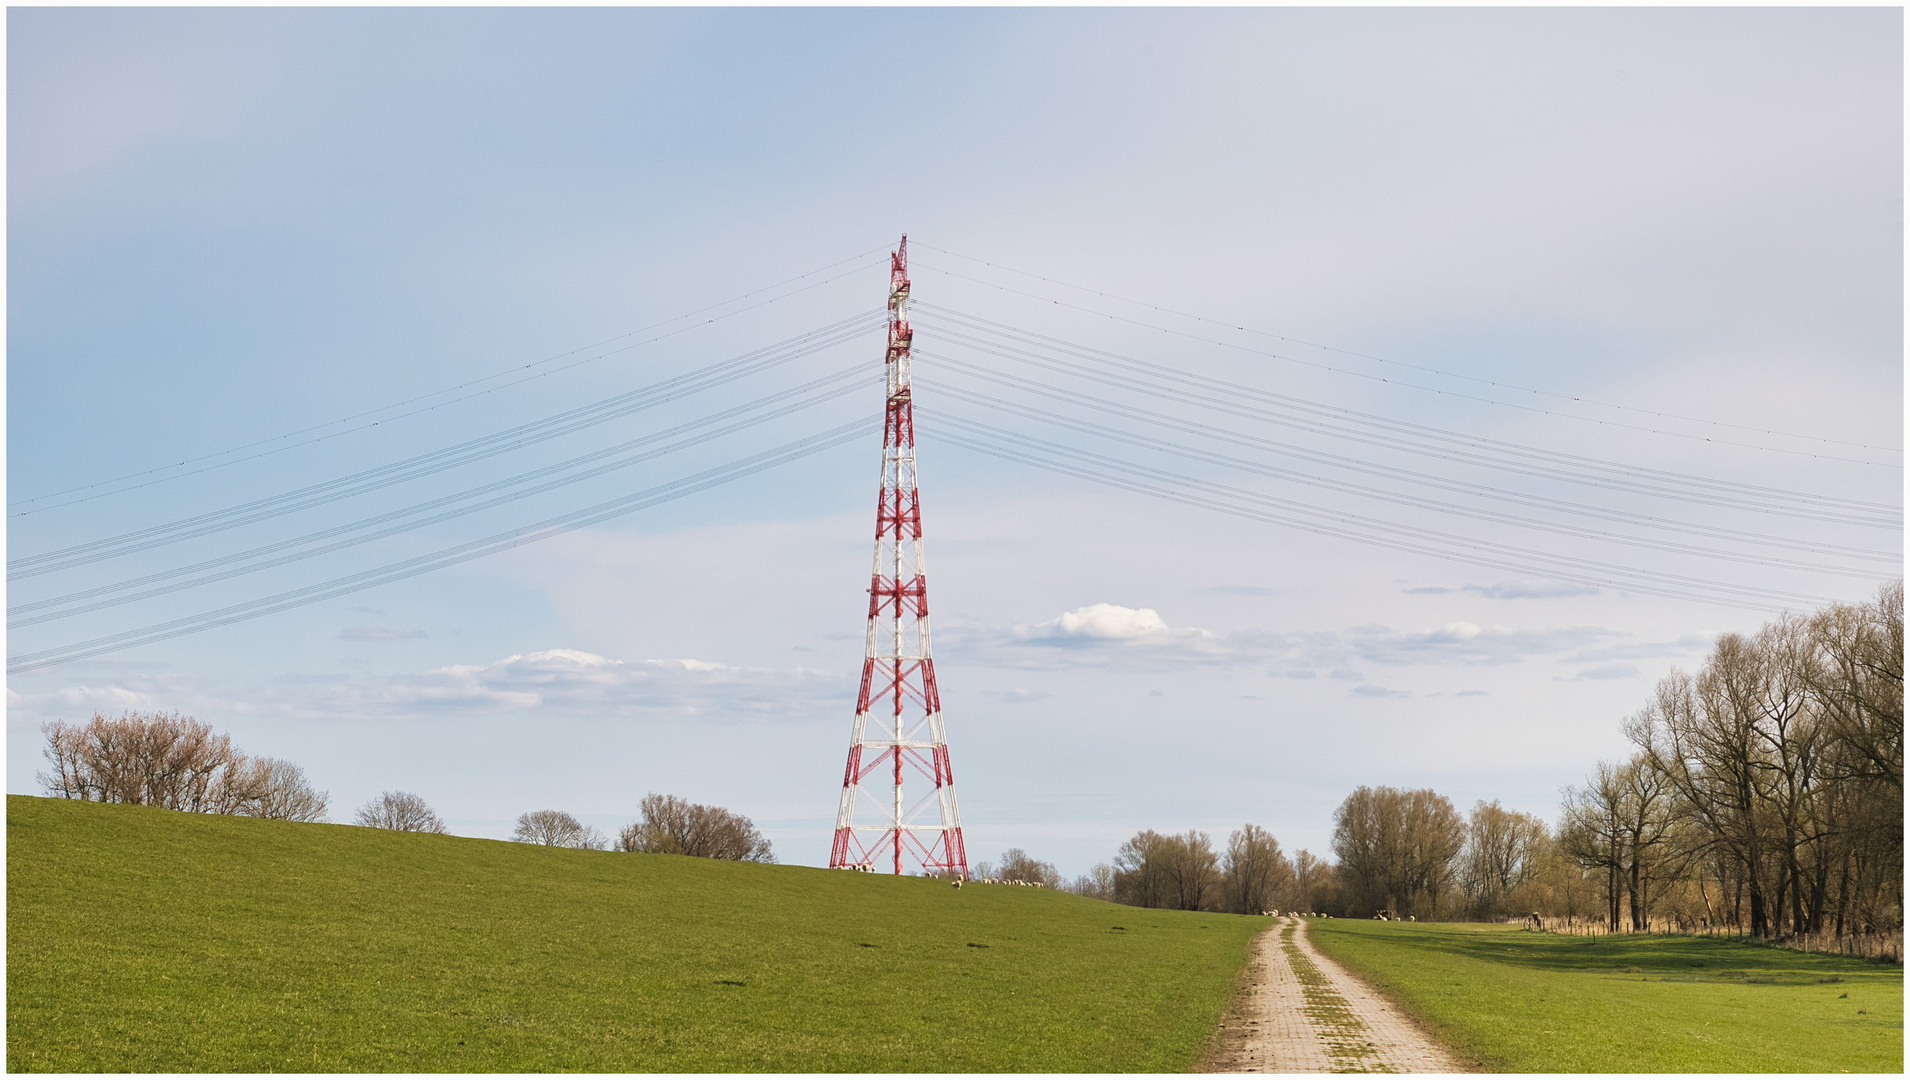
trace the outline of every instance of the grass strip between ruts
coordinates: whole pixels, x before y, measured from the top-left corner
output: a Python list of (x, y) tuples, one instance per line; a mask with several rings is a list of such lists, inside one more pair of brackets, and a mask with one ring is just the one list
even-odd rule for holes
[(496, 841), (246, 819), (8, 796), (7, 1068), (15, 1071), (1178, 1071), (1193, 1067), (1218, 1023), (1262, 918), (1127, 908), (1049, 890), (993, 886), (676, 857), (547, 849)]
[(1903, 1068), (1903, 969), (1852, 958), (1808, 954), (1722, 938), (1653, 935), (1585, 937), (1545, 934), (1497, 924), (1442, 924), (1313, 919), (1308, 934), (1315, 947), (1384, 993), (1477, 1068), (1513, 1072), (1901, 1072)]

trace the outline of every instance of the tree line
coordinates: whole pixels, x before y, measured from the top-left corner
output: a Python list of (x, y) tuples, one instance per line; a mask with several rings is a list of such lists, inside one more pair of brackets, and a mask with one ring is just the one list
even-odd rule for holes
[(1434, 790), (1360, 787), (1334, 813), (1331, 864), (1302, 851), (1289, 860), (1266, 830), (1245, 825), (1219, 850), (1207, 834), (1140, 832), (1070, 889), (1133, 905), (1219, 911), (1303, 910), (1358, 917), (1495, 920), (1517, 917), (1596, 921), (1609, 930), (1731, 930), (1764, 938), (1900, 933), (1903, 925), (1903, 583), (1899, 580), (1868, 603), (1834, 605), (1813, 614), (1781, 617), (1751, 635), (1724, 634), (1695, 674), (1673, 670), (1622, 728), (1634, 751), (1624, 760), (1598, 763), (1584, 782), (1564, 788), (1557, 824), (1483, 800), (1466, 815)]
[[(287, 761), (246, 755), (209, 724), (179, 713), (127, 713), (112, 718), (96, 713), (88, 723), (75, 725), (56, 720), (42, 726), (49, 769), (36, 777), (49, 797), (149, 806), (188, 812), (232, 814), (305, 822), (327, 822), (329, 793), (313, 789), (301, 768)], [(774, 863), (773, 847), (746, 816), (668, 795), (649, 794), (640, 802), (640, 818), (621, 830), (613, 843), (616, 850)], [(422, 797), (405, 791), (385, 791), (355, 811), (355, 825), (389, 830), (444, 834), (448, 827)], [(518, 817), (512, 839), (538, 845), (590, 849), (613, 846), (602, 834), (562, 810), (539, 810)]]
[(612, 847), (617, 851), (677, 855), (774, 864), (773, 844), (754, 827), (751, 819), (723, 808), (692, 803), (678, 797), (651, 793), (640, 802), (640, 818), (624, 827), (612, 843), (593, 827), (587, 826), (565, 811), (545, 810), (526, 813), (518, 817), (512, 839), (538, 845), (596, 850)]

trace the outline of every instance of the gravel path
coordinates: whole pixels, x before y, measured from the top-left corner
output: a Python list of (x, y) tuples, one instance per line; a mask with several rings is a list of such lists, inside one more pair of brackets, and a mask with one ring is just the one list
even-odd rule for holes
[(1303, 920), (1287, 916), (1256, 939), (1250, 959), (1248, 988), (1236, 1001), (1203, 1072), (1370, 1072), (1425, 1073), (1465, 1071), (1459, 1062), (1391, 1004), (1311, 947)]

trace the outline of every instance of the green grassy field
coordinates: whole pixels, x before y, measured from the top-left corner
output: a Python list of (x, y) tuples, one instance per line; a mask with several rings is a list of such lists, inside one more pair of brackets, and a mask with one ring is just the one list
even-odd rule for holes
[(798, 867), (748, 865), (678, 857), (545, 849), (503, 842), (236, 818), (8, 796), (7, 1065), (10, 1071), (488, 1071), (1175, 1071), (1193, 1066), (1223, 1013), (1250, 940), (1266, 919), (1135, 909), (1039, 889), (948, 884)]
[(1481, 924), (1413, 924), (1359, 920), (1310, 920), (1309, 933), (1317, 948), (1387, 993), (1449, 1045), (1484, 1071), (1524, 1072), (1899, 1072), (1903, 1071), (1903, 969), (1852, 959), (1807, 954), (1721, 939), (1666, 936), (1573, 937)]

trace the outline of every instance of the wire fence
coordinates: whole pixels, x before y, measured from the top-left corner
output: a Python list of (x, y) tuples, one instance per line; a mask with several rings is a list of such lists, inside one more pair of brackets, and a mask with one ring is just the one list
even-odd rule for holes
[(1757, 939), (1738, 926), (1727, 924), (1690, 924), (1674, 918), (1649, 918), (1642, 927), (1634, 928), (1628, 919), (1621, 920), (1620, 928), (1615, 930), (1602, 918), (1528, 916), (1510, 922), (1546, 932), (1582, 936), (1626, 935), (1640, 933), (1724, 937), (1745, 941), (1760, 941), (1764, 944), (1806, 952), (1850, 956), (1902, 965), (1904, 961), (1904, 933), (1901, 928), (1888, 931), (1839, 935), (1834, 933), (1804, 933)]

